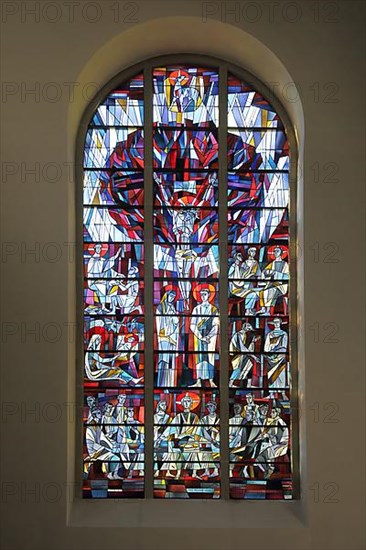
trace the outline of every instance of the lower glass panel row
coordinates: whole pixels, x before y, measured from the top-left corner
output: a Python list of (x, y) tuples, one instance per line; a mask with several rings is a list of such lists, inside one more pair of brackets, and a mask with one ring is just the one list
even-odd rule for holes
[[(235, 499), (260, 500), (292, 500), (292, 481), (290, 461), (279, 463), (230, 463), (230, 498)], [(115, 498), (144, 498), (144, 464), (135, 464), (135, 473), (131, 476), (123, 476), (123, 465), (119, 462), (101, 461), (93, 464), (85, 463), (85, 477), (83, 481), (83, 497), (95, 499)], [(154, 478), (154, 498), (220, 499), (220, 480), (218, 474), (211, 482), (209, 477), (201, 479), (192, 476), (188, 470), (182, 467), (183, 475), (175, 475), (173, 470), (166, 476), (158, 474)], [(116, 471), (120, 479), (110, 479)], [(273, 472), (271, 479), (267, 477)]]
[[(160, 388), (154, 391), (154, 429), (153, 484), (155, 498), (179, 498), (216, 499), (221, 497), (220, 476), (220, 406), (218, 390), (177, 390)], [(288, 390), (232, 389), (229, 398), (229, 475), (230, 497), (234, 499), (255, 499), (284, 500), (292, 498), (290, 422), (290, 403)], [(91, 388), (86, 388), (83, 412), (84, 428), (84, 453), (83, 494), (85, 498), (143, 498), (145, 478), (144, 457), (145, 438), (144, 417), (144, 389), (135, 388)]]

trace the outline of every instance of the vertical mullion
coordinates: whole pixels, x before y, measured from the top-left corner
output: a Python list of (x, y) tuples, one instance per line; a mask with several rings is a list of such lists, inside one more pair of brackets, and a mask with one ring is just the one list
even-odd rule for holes
[(228, 279), (227, 220), (227, 108), (227, 66), (220, 66), (219, 79), (219, 129), (218, 133), (219, 151), (219, 263), (220, 267), (219, 276), (219, 305), (220, 327), (220, 427), (221, 487), (221, 498), (225, 500), (229, 499), (229, 393), (228, 342)]
[(144, 242), (145, 266), (144, 270), (145, 292), (144, 298), (145, 304), (145, 339), (144, 343), (145, 363), (145, 446), (145, 499), (153, 498), (153, 423), (154, 409), (153, 386), (154, 381), (153, 368), (153, 265), (153, 179), (152, 175), (153, 165), (153, 140), (152, 136), (153, 120), (153, 104), (152, 73), (151, 64), (145, 68), (144, 75), (144, 171)]

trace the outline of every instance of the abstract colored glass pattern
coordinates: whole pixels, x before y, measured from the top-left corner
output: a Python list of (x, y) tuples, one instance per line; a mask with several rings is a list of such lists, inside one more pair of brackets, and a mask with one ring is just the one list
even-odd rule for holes
[[(95, 111), (86, 133), (84, 151), (83, 215), (84, 219), (83, 269), (84, 325), (84, 433), (83, 498), (143, 498), (148, 483), (155, 498), (222, 499), (221, 479), (226, 476), (230, 499), (292, 499), (290, 392), (289, 213), (289, 145), (284, 125), (270, 103), (251, 86), (229, 73), (226, 92), (219, 102), (220, 69), (181, 64), (161, 67), (136, 75), (107, 96)], [(153, 406), (146, 428), (144, 369), (154, 377)], [(152, 340), (145, 338), (145, 314), (150, 314), (144, 288), (152, 288), (153, 327)], [(153, 203), (147, 203), (154, 227), (146, 228), (144, 204), (147, 181), (153, 185)], [(228, 440), (224, 446), (220, 432), (221, 410), (229, 406)], [(147, 261), (144, 238), (147, 229), (153, 237), (152, 264)], [(152, 137), (149, 170), (145, 164), (147, 123)], [(225, 379), (229, 381), (229, 403), (222, 407), (221, 392)], [(226, 194), (227, 220), (219, 223), (220, 201)], [(227, 140), (219, 139), (219, 121), (227, 117)], [(144, 100), (144, 78), (152, 78), (152, 96)], [(145, 454), (145, 429), (152, 430), (152, 447)], [(145, 479), (145, 460), (153, 464), (153, 479)], [(220, 312), (220, 297), (224, 292), (228, 299), (228, 311)], [(221, 471), (222, 452), (229, 458), (229, 471)], [(228, 266), (222, 266), (222, 250), (227, 252)], [(145, 361), (145, 349), (153, 349)]]

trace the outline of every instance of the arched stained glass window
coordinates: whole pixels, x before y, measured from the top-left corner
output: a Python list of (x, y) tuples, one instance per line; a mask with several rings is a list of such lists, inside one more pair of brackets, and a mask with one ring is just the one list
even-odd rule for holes
[(290, 371), (294, 371), (290, 329), (290, 262), (289, 229), (290, 167), (288, 138), (283, 120), (254, 84), (221, 62), (201, 63), (184, 60), (180, 63), (150, 61), (109, 90), (90, 117), (85, 137), (83, 175), (84, 354), (83, 463), (83, 497), (100, 498), (289, 499), (293, 497), (292, 475)]

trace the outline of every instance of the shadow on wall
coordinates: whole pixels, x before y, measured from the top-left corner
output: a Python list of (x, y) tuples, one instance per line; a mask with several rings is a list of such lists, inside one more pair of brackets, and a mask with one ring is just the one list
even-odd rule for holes
[[(200, 17), (165, 17), (138, 24), (117, 35), (92, 55), (75, 80), (79, 83), (78, 90), (88, 90), (87, 94), (81, 94), (70, 104), (68, 117), (69, 123), (69, 150), (73, 162), (75, 141), (84, 110), (100, 89), (119, 72), (148, 58), (169, 54), (189, 53), (207, 55), (223, 59), (250, 72), (270, 88), (280, 100), (287, 112), (294, 127), (299, 147), (299, 162), (302, 157), (301, 146), (304, 134), (304, 119), (301, 101), (294, 102), (291, 98), (299, 97), (293, 79), (276, 55), (254, 36), (233, 25), (210, 19), (203, 23)], [(220, 40), (206, 41), (208, 36), (219, 36)], [(181, 30), (183, 26), (185, 30), (185, 40), (181, 41)], [(205, 33), (201, 32), (204, 25)], [(291, 85), (291, 92), (287, 89)]]

